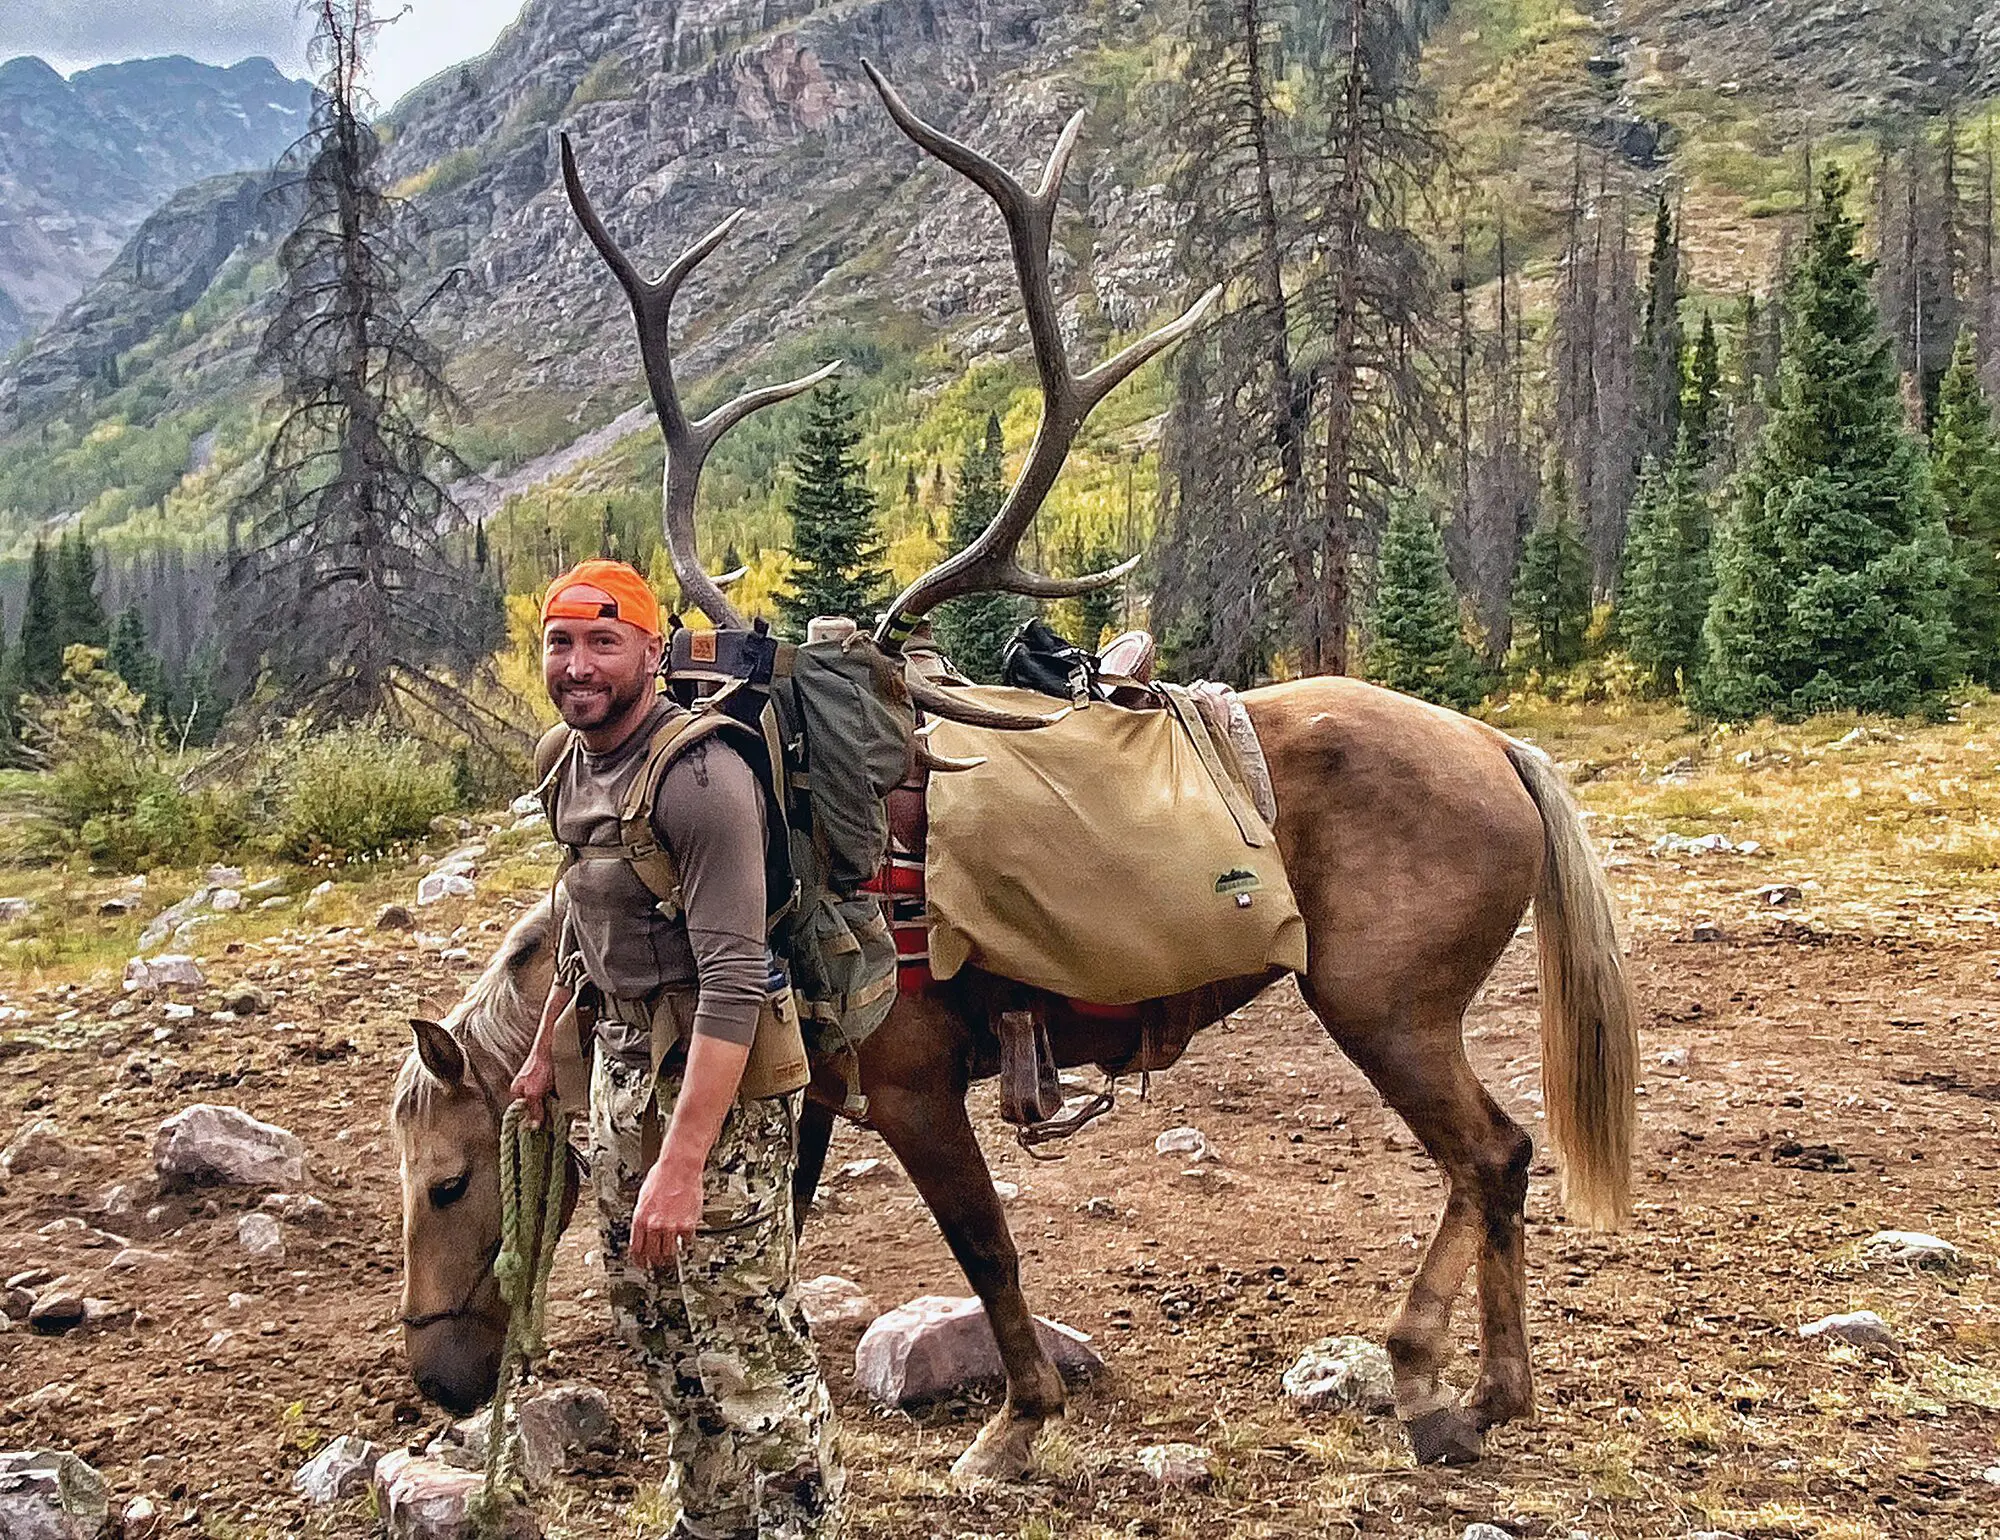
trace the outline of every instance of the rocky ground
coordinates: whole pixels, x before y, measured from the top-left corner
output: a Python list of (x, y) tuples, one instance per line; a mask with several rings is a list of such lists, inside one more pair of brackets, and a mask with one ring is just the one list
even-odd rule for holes
[[(1468, 1470), (1415, 1469), (1391, 1420), (1297, 1409), (1279, 1377), (1316, 1338), (1379, 1331), (1410, 1277), (1440, 1200), (1432, 1166), (1286, 991), (1199, 1038), (1183, 1063), (1044, 1164), (1012, 1146), (985, 1091), (976, 1103), (1037, 1309), (1089, 1334), (1105, 1361), (1022, 1483), (957, 1492), (947, 1471), (988, 1407), (974, 1396), (910, 1415), (872, 1410), (855, 1385), (855, 1325), (822, 1333), (849, 1433), (859, 1536), (1456, 1536), (1478, 1522), (1517, 1536), (2000, 1536), (2000, 1153), (1995, 991), (2000, 939), (1977, 919), (1863, 927), (1828, 917), (1747, 855), (1670, 850), (1613, 857), (1634, 920), (1633, 965), (1646, 1016), (1637, 1223), (1621, 1236), (1593, 1237), (1564, 1224), (1542, 1165), (1528, 1209), (1539, 1416), (1495, 1434), (1487, 1462)], [(385, 1447), (421, 1446), (443, 1423), (406, 1382), (397, 1335), (397, 1192), (383, 1108), (410, 1014), (448, 1005), (531, 891), (485, 882), (412, 912), (413, 931), (372, 927), (380, 888), (326, 896), (312, 915), (257, 899), (186, 941), (206, 981), (184, 991), (122, 991), (115, 968), (67, 983), (0, 989), (0, 1138), (16, 1139), (0, 1184), (0, 1276), (29, 1275), (12, 1307), (54, 1292), (74, 1295), (85, 1321), (58, 1334), (19, 1325), (0, 1336), (0, 1449), (67, 1447), (107, 1475), (114, 1504), (144, 1494), (176, 1534), (368, 1533), (376, 1522), (366, 1496), (315, 1509), (292, 1488), (293, 1471), (334, 1436), (355, 1431)], [(589, 1454), (538, 1499), (551, 1534), (652, 1537), (664, 1520), (652, 1474), (662, 1434), (635, 1375), (610, 1344), (587, 1234), (565, 1240), (554, 1287), (551, 1375), (604, 1388), (621, 1429), (613, 1453)], [(851, 1277), (881, 1306), (964, 1289), (928, 1218), (873, 1136), (846, 1131), (806, 1244), (805, 1271)], [(232, 1105), (298, 1136), (307, 1178), (164, 1191), (153, 1162), (159, 1124), (196, 1103)], [(1469, 1052), (1495, 1095), (1532, 1128), (1538, 1118), (1532, 953), (1525, 939), (1505, 960), (1470, 1018)], [(1883, 1228), (1930, 1232), (1958, 1249), (1949, 1268), (1871, 1261), (1862, 1244)], [(1206, 1449), (1206, 1479), (1166, 1487), (1140, 1453), (1171, 1442)], [(1889, 1338), (1801, 1338), (1802, 1324), (1858, 1308), (1878, 1312)], [(1214, 1160), (1155, 1154), (1156, 1137), (1181, 1125), (1201, 1129)]]

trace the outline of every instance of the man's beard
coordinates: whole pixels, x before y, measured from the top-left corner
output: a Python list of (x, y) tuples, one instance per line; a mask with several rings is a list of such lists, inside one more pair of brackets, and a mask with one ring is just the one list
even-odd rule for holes
[(560, 691), (556, 703), (565, 724), (578, 731), (590, 731), (617, 719), (640, 699), (648, 680), (642, 679), (626, 687), (605, 686), (600, 693), (575, 694), (572, 687), (566, 686)]

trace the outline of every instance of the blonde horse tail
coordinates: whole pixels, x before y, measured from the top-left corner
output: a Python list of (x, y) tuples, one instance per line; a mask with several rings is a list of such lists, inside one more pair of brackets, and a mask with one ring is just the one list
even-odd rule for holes
[(1546, 855), (1534, 906), (1539, 959), (1543, 1093), (1547, 1126), (1559, 1159), (1564, 1205), (1572, 1217), (1602, 1231), (1615, 1228), (1629, 1215), (1638, 1049), (1636, 1010), (1624, 969), (1607, 884), (1565, 781), (1542, 753), (1525, 744), (1509, 739), (1506, 754), (1542, 818)]

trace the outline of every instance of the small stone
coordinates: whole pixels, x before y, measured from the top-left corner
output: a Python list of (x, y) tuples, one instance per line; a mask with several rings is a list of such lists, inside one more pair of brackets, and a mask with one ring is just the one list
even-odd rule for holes
[(8, 1540), (100, 1540), (108, 1525), (108, 1499), (103, 1476), (72, 1453), (60, 1450), (25, 1450), (0, 1454), (0, 1536)]
[(1094, 1195), (1079, 1206), (1079, 1212), (1094, 1218), (1105, 1219), (1116, 1219), (1119, 1212), (1115, 1201), (1108, 1197)]
[(121, 1511), (118, 1523), (119, 1540), (152, 1540), (161, 1527), (161, 1518), (157, 1507), (151, 1499), (141, 1495), (128, 1500)]
[(0, 923), (9, 923), (25, 919), (35, 911), (35, 905), (31, 900), (21, 897), (0, 897)]
[(262, 1212), (252, 1212), (240, 1217), (237, 1228), (238, 1242), (242, 1249), (252, 1257), (282, 1260), (285, 1254), (282, 1227), (274, 1216)]
[(1010, 1203), (1018, 1199), (1021, 1193), (1021, 1189), (1018, 1184), (1005, 1180), (997, 1179), (992, 1183), (996, 1194), (1002, 1203)]
[(1168, 1443), (1138, 1450), (1136, 1461), (1141, 1471), (1161, 1486), (1172, 1488), (1196, 1488), (1208, 1486), (1213, 1476), (1211, 1452), (1204, 1447), (1185, 1443)]
[(459, 871), (434, 871), (425, 875), (419, 883), (416, 899), (418, 906), (427, 906), (451, 898), (471, 898), (476, 891), (473, 881)]
[(5, 1279), (5, 1287), (9, 1289), (23, 1288), (36, 1289), (44, 1286), (54, 1281), (58, 1275), (52, 1269), (45, 1267), (36, 1267), (16, 1272)]
[(257, 906), (260, 911), (269, 911), (289, 907), (291, 899), (282, 895), (276, 895), (261, 900)]
[(310, 1229), (319, 1230), (331, 1220), (331, 1211), (325, 1203), (309, 1194), (272, 1193), (265, 1198), (259, 1207), (285, 1221), (301, 1224)]
[(165, 1254), (141, 1248), (128, 1247), (118, 1252), (105, 1267), (108, 1272), (127, 1272), (149, 1270), (166, 1263), (169, 1259)]
[(798, 1304), (808, 1323), (815, 1332), (846, 1327), (865, 1328), (881, 1315), (881, 1311), (858, 1283), (844, 1277), (828, 1274), (801, 1282), (795, 1290)]
[(543, 811), (540, 799), (532, 793), (525, 793), (516, 797), (509, 805), (509, 812), (516, 818), (525, 817), (533, 813), (539, 813)]
[(1334, 1336), (1318, 1340), (1306, 1348), (1292, 1367), (1284, 1372), (1281, 1383), (1284, 1393), (1305, 1408), (1376, 1414), (1393, 1408), (1393, 1375), (1387, 1350), (1367, 1339), (1354, 1336)]
[[(395, 1449), (379, 1459), (371, 1481), (377, 1509), (390, 1540), (475, 1540), (481, 1530), (471, 1511), (472, 1500), (485, 1485), (481, 1473), (453, 1468), (436, 1460)], [(530, 1509), (512, 1502), (502, 1512), (498, 1527), (500, 1540), (534, 1540), (541, 1532)]]
[(410, 932), (415, 930), (416, 922), (410, 910), (401, 904), (392, 903), (384, 905), (376, 915), (374, 927), (377, 931), (393, 931)]
[(1756, 890), (1753, 896), (1756, 902), (1767, 907), (1782, 907), (1800, 902), (1803, 897), (1802, 888), (1791, 884), (1770, 884)]
[(1901, 1352), (1900, 1345), (1886, 1321), (1874, 1311), (1863, 1310), (1847, 1313), (1830, 1315), (1801, 1326), (1798, 1333), (1802, 1339), (1830, 1337), (1865, 1350), (1883, 1352), (1893, 1355)]
[(444, 963), (461, 964), (469, 962), (471, 958), (470, 949), (463, 947), (443, 949), (439, 955), (439, 960)]
[[(878, 1405), (893, 1408), (913, 1405), (1005, 1379), (993, 1333), (980, 1300), (925, 1295), (879, 1317), (868, 1329), (855, 1350), (858, 1387)], [(1057, 1368), (1066, 1374), (1089, 1375), (1102, 1367), (1102, 1358), (1091, 1348), (1089, 1336), (1061, 1323), (1036, 1316), (1037, 1337)]]
[[(1690, 1532), (1685, 1540), (1742, 1540), (1742, 1537), (1733, 1532), (1708, 1530)], [(1864, 731), (1862, 728), (1855, 731)]]
[(0, 1171), (12, 1175), (22, 1175), (30, 1172), (61, 1169), (70, 1163), (73, 1153), (59, 1135), (56, 1123), (44, 1117), (31, 1122), (18, 1131), (0, 1154)]
[(1510, 1532), (1494, 1524), (1483, 1522), (1476, 1522), (1466, 1526), (1459, 1540), (1517, 1540)]
[(271, 894), (283, 892), (286, 886), (286, 879), (281, 876), (272, 876), (248, 885), (242, 889), (245, 896), (260, 898)]
[(219, 888), (211, 895), (210, 904), (213, 909), (220, 912), (234, 911), (242, 907), (244, 901), (242, 892), (233, 888)]
[(554, 1385), (523, 1400), (518, 1407), (517, 1456), (522, 1474), (532, 1486), (546, 1487), (557, 1473), (570, 1467), (584, 1452), (615, 1453), (619, 1447), (618, 1431), (606, 1393), (590, 1385)]
[(195, 1007), (191, 1004), (183, 1002), (168, 1002), (163, 1007), (163, 1018), (168, 1021), (182, 1021), (192, 1019), (196, 1013)]
[(126, 1219), (136, 1215), (141, 1191), (136, 1184), (120, 1182), (113, 1185), (103, 1195), (101, 1209), (108, 1219)]
[(209, 867), (205, 875), (207, 883), (211, 886), (233, 886), (240, 887), (246, 877), (243, 868), (234, 866), (217, 864)]
[(136, 896), (128, 894), (113, 895), (100, 902), (98, 909), (99, 914), (108, 917), (120, 917), (131, 914), (137, 909), (139, 901)]
[(270, 996), (264, 989), (253, 983), (241, 982), (226, 992), (223, 999), (223, 1008), (239, 1016), (244, 1016), (269, 1013), (272, 1004)]
[(0, 1315), (17, 1322), (26, 1321), (35, 1304), (35, 1295), (32, 1289), (13, 1285), (0, 1290)]
[(1722, 929), (1715, 921), (1698, 921), (1692, 928), (1690, 934), (1693, 941), (1701, 943), (1721, 942), (1726, 938)]
[(296, 1136), (277, 1126), (263, 1123), (234, 1107), (197, 1103), (160, 1124), (155, 1141), (155, 1166), (167, 1184), (212, 1182), (286, 1190), (302, 1185), (305, 1179), (304, 1145)]
[(66, 1280), (59, 1280), (39, 1294), (28, 1316), (28, 1323), (35, 1331), (48, 1335), (59, 1335), (67, 1332), (84, 1323), (87, 1312), (84, 1295), (66, 1286)]
[(128, 992), (141, 991), (152, 993), (180, 990), (197, 990), (207, 986), (206, 976), (192, 957), (185, 954), (164, 954), (150, 959), (135, 957), (128, 962), (124, 976), (124, 987)]
[(86, 1297), (85, 1302), (85, 1324), (100, 1330), (108, 1330), (130, 1325), (136, 1317), (135, 1309), (104, 1298)]
[(378, 1446), (352, 1433), (336, 1437), (294, 1473), (292, 1486), (316, 1506), (328, 1506), (367, 1491), (382, 1453)]
[(1206, 1138), (1199, 1129), (1184, 1125), (1159, 1134), (1154, 1143), (1155, 1154), (1163, 1156), (1174, 1156), (1197, 1162), (1214, 1157)]
[(1657, 1062), (1661, 1068), (1685, 1068), (1689, 1061), (1689, 1052), (1687, 1048), (1678, 1046), (1663, 1050), (1658, 1056)]
[(1959, 1264), (1961, 1254), (1953, 1244), (1938, 1237), (1920, 1232), (1887, 1230), (1875, 1233), (1862, 1246), (1863, 1255), (1870, 1263), (1902, 1263), (1933, 1270), (1951, 1270)]
[(869, 1157), (848, 1162), (839, 1168), (838, 1177), (842, 1182), (853, 1185), (885, 1180), (892, 1174), (887, 1162), (879, 1158)]

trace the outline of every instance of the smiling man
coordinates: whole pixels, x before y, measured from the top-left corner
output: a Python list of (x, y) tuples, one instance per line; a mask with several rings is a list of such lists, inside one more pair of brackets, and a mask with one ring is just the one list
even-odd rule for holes
[(596, 1025), (590, 1104), (591, 1162), (612, 1311), (621, 1336), (637, 1353), (670, 1423), (666, 1488), (682, 1508), (672, 1535), (695, 1540), (815, 1540), (838, 1533), (841, 1474), (833, 1453), (831, 1403), (795, 1300), (796, 1256), (791, 1190), (800, 1078), (789, 1076), (759, 1033), (796, 1034), (796, 1017), (774, 1017), (767, 948), (764, 798), (754, 770), (723, 737), (656, 690), (663, 646), (658, 603), (642, 575), (624, 563), (585, 561), (552, 584), (542, 610), (545, 684), (569, 731), (550, 734), (542, 793), (554, 836), (566, 853), (556, 978), (535, 1043), (512, 1088), (538, 1126), (554, 1084), (554, 1032), (574, 998)]

